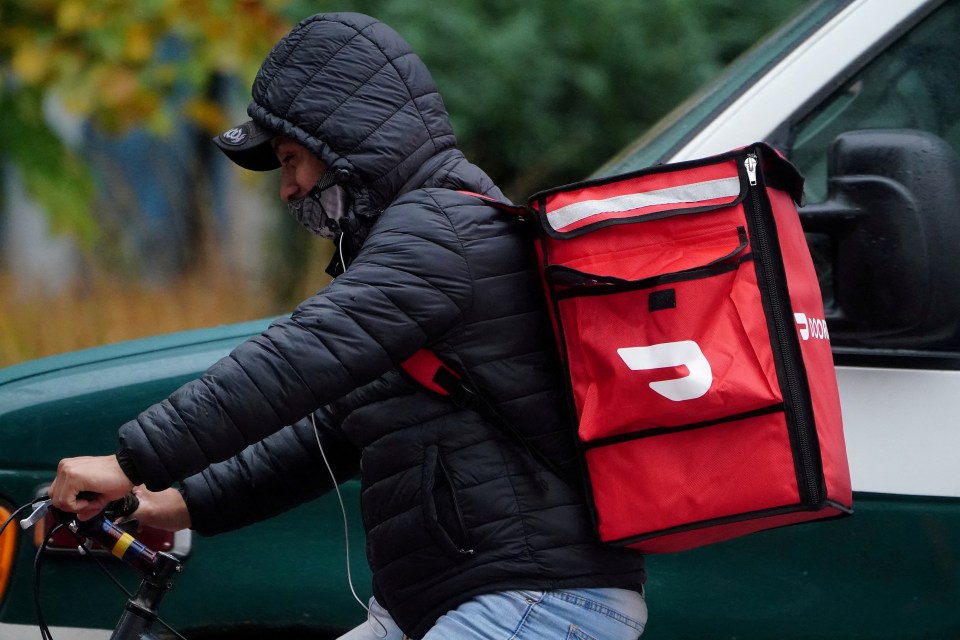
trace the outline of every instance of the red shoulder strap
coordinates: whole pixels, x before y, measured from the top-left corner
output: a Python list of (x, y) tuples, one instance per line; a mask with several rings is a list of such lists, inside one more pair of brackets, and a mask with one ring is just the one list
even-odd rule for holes
[(399, 365), (403, 370), (421, 385), (429, 390), (444, 396), (452, 396), (452, 390), (442, 384), (449, 380), (449, 375), (460, 381), (460, 376), (441, 361), (434, 352), (427, 349), (421, 349)]
[(512, 213), (524, 219), (529, 212), (526, 208), (498, 200), (492, 197), (486, 195), (464, 190), (459, 190), (456, 192), (466, 195), (475, 197), (484, 201), (488, 204), (498, 209)]
[[(448, 398), (456, 406), (475, 410), (498, 426), (509, 436), (513, 437), (527, 450), (530, 455), (567, 482), (569, 481), (552, 461), (539, 450), (532, 446), (520, 432), (508, 421), (481, 395), (474, 392), (453, 369), (443, 363), (435, 353), (427, 349), (420, 349), (409, 358), (400, 364), (400, 368), (426, 389)], [(544, 489), (547, 485), (537, 470), (538, 481)]]

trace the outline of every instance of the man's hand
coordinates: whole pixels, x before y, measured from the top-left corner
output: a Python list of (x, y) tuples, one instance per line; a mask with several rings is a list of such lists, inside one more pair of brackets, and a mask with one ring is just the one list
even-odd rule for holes
[[(123, 497), (133, 488), (133, 484), (122, 470), (114, 455), (107, 456), (66, 458), (60, 461), (56, 476), (48, 491), (53, 506), (67, 512), (76, 513), (80, 520), (87, 520), (95, 516), (111, 501)], [(88, 500), (77, 496), (82, 492), (91, 492), (97, 495)]]
[(138, 486), (133, 490), (139, 501), (139, 507), (128, 517), (137, 520), (140, 524), (172, 532), (191, 528), (191, 519), (188, 509), (181, 493), (176, 489), (172, 488), (157, 492), (151, 492), (142, 486)]

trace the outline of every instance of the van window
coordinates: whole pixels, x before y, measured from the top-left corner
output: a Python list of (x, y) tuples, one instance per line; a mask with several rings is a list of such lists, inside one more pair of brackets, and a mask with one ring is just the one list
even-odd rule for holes
[(841, 132), (872, 128), (908, 128), (925, 130), (943, 138), (960, 152), (960, 83), (957, 72), (960, 53), (960, 0), (950, 0), (872, 61), (794, 126), (791, 132), (791, 160), (806, 176), (805, 195), (808, 202), (822, 202), (826, 197), (827, 154), (831, 143)]
[[(832, 142), (843, 132), (867, 129), (918, 129), (940, 136), (960, 154), (960, 80), (957, 75), (960, 46), (960, 0), (949, 0), (890, 45), (794, 125), (790, 129), (790, 159), (805, 176), (805, 197), (808, 205), (826, 201), (828, 155)], [(828, 318), (837, 311), (833, 277), (835, 253), (831, 238), (820, 234), (808, 234), (808, 240), (818, 274)], [(938, 342), (922, 349), (960, 351), (960, 338), (951, 330)], [(877, 327), (861, 326), (859, 330), (868, 333), (882, 327), (884, 319), (876, 318)], [(890, 291), (873, 291), (875, 297), (889, 296)], [(901, 347), (911, 349), (914, 345), (905, 343)]]

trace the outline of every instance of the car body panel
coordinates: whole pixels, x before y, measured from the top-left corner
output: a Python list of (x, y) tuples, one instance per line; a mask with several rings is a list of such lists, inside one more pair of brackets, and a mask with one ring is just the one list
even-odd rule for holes
[(960, 415), (960, 371), (953, 370), (839, 366), (837, 370), (844, 420), (844, 428), (853, 485), (856, 490), (874, 493), (960, 498), (960, 431), (957, 420)]
[(956, 573), (960, 543), (960, 505), (953, 500), (899, 496), (855, 492), (853, 517), (762, 532), (725, 543), (678, 554), (648, 557), (649, 582), (647, 600), (651, 616), (643, 639), (676, 638), (796, 639), (829, 638), (960, 638), (960, 582)]

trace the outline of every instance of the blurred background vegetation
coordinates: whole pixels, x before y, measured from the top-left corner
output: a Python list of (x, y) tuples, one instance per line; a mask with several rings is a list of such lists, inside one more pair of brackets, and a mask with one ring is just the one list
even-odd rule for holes
[(433, 72), (452, 117), (461, 148), (517, 201), (539, 189), (581, 179), (708, 80), (766, 33), (805, 4), (805, 0), (744, 3), (736, 0), (457, 0), (441, 3), (425, 0), (0, 0), (0, 366), (54, 353), (153, 334), (284, 313), (325, 284), (326, 247), (295, 227), (276, 199), (276, 178), (236, 170), (215, 152), (209, 137), (245, 118), (250, 82), (271, 46), (301, 18), (320, 11), (360, 10), (386, 21), (408, 39)]

